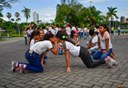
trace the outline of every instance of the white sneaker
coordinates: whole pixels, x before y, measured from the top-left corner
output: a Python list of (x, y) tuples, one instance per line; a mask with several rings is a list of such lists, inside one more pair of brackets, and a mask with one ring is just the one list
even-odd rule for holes
[(25, 73), (24, 64), (19, 64), (19, 73)]
[(13, 60), (11, 64), (12, 66), (11, 67), (11, 71), (14, 72), (16, 71), (16, 64)]
[(119, 65), (118, 64), (118, 62), (116, 60), (112, 60), (112, 64), (115, 66)]
[(112, 65), (111, 60), (108, 56), (106, 59), (105, 57), (105, 60), (107, 64), (111, 69), (112, 67)]

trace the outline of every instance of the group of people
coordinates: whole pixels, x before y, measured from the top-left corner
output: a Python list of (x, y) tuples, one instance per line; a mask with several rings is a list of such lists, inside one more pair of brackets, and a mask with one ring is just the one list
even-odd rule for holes
[[(29, 48), (26, 52), (25, 55), (26, 60), (27, 58), (28, 63), (12, 61), (12, 65), (11, 69), (13, 72), (18, 71), (21, 73), (23, 73), (27, 71), (38, 72), (43, 72), (44, 69), (43, 66), (46, 63), (45, 60), (47, 57), (47, 52), (51, 51), (54, 55), (58, 55), (58, 51), (60, 47), (60, 45), (62, 45), (61, 48), (64, 52), (66, 65), (66, 72), (71, 72), (70, 63), (70, 55), (74, 56), (75, 57), (80, 57), (84, 64), (89, 68), (93, 68), (102, 64), (108, 63), (106, 64), (110, 67), (111, 67), (118, 64), (116, 60), (113, 57), (112, 45), (110, 36), (108, 30), (107, 26), (104, 24), (102, 24), (98, 27), (99, 31), (98, 33), (92, 29), (89, 30), (89, 35), (90, 33), (91, 38), (87, 45), (83, 46), (80, 46), (80, 41), (78, 36), (79, 32), (74, 26), (74, 29), (70, 30), (70, 34), (66, 29), (50, 26), (49, 27), (49, 31), (48, 29), (46, 33), (44, 30), (40, 29), (36, 29), (32, 31), (29, 30), (29, 32), (31, 32), (29, 40), (30, 47)], [(55, 31), (53, 33), (53, 30), (57, 30)], [(27, 29), (31, 29), (30, 27)], [(25, 31), (27, 31), (26, 28)], [(28, 32), (27, 35), (29, 34)]]

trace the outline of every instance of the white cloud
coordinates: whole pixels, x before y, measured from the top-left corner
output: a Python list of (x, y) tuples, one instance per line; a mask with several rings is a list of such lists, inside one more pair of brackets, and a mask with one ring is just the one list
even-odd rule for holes
[(80, 3), (84, 4), (87, 3), (94, 3), (105, 2), (107, 0), (80, 0)]

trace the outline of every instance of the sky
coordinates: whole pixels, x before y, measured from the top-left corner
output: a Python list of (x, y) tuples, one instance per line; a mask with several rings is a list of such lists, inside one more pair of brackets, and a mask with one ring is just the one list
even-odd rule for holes
[[(30, 10), (31, 8), (31, 14), (30, 12), (31, 18), (29, 18), (29, 22), (32, 21), (33, 21), (33, 15), (32, 17), (33, 12), (35, 12), (36, 11), (39, 15), (39, 19), (43, 21), (41, 22), (49, 22), (50, 20), (54, 20), (56, 15), (56, 8), (57, 4), (60, 4), (60, 0), (21, 0), (17, 2), (13, 4), (12, 5), (11, 3), (12, 7), (11, 9), (7, 8), (4, 8), (3, 12), (2, 12), (4, 16), (3, 18), (6, 20), (8, 20), (6, 16), (6, 13), (9, 12), (13, 15), (13, 18), (15, 18), (14, 16), (15, 12), (19, 12), (20, 14), (21, 22), (25, 22), (26, 21), (23, 13), (21, 12), (24, 8), (25, 7), (29, 8)], [(107, 7), (117, 7), (117, 15), (118, 17), (122, 16), (126, 16), (124, 17), (128, 18), (128, 0), (79, 0), (77, 1), (80, 2), (82, 5), (83, 3), (83, 6), (87, 7), (91, 6), (95, 6), (97, 10), (99, 10), (105, 15), (108, 10)], [(91, 3), (89, 2), (91, 1)]]

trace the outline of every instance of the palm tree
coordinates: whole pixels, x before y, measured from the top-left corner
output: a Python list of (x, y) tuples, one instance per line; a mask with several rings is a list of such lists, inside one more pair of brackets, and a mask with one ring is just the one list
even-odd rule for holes
[[(19, 18), (20, 14), (17, 12), (15, 12), (16, 22), (17, 22), (22, 19)], [(17, 23), (18, 33), (19, 31), (19, 35), (20, 37), (20, 32), (19, 25)]]
[(15, 17), (18, 19), (20, 15), (18, 12), (15, 12)]
[(30, 18), (30, 9), (25, 7), (24, 8), (22, 11), (23, 12), (26, 19), (27, 24), (28, 22), (28, 18)]
[(107, 18), (109, 19), (110, 17), (111, 24), (111, 28), (113, 26), (112, 22), (114, 19), (114, 17), (117, 18), (116, 12), (117, 13), (116, 9), (118, 8), (114, 7), (108, 7)]
[(6, 15), (9, 20), (10, 21), (12, 20), (10, 20), (12, 16), (10, 12), (6, 12), (8, 13)]
[(127, 24), (127, 28), (128, 26), (128, 18), (126, 18)]
[(0, 11), (0, 17), (3, 17), (3, 15)]

